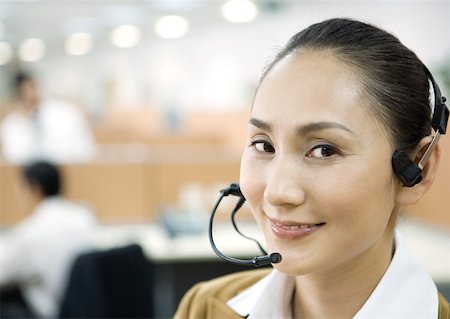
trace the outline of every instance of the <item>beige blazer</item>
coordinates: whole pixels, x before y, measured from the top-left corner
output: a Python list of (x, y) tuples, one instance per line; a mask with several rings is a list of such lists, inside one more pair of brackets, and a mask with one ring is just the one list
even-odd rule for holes
[[(240, 292), (246, 289), (258, 281), (269, 273), (272, 269), (259, 269), (240, 272), (222, 277), (209, 281), (200, 283), (191, 288), (183, 298), (173, 319), (241, 319), (243, 318), (226, 305), (227, 301), (235, 296)], [(438, 319), (450, 319), (450, 311), (448, 301), (439, 293), (439, 315)]]

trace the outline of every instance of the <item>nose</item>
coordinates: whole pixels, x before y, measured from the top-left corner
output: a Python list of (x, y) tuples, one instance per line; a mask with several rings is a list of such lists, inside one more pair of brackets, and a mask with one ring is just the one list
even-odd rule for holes
[(269, 174), (264, 193), (264, 198), (271, 206), (287, 206), (285, 205), (297, 206), (303, 204), (306, 198), (304, 190), (302, 186), (301, 175), (296, 163), (279, 160), (274, 165), (272, 172)]

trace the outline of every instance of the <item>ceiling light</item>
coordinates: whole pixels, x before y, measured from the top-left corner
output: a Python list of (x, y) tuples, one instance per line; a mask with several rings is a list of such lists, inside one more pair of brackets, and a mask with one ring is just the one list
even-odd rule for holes
[(12, 55), (13, 51), (12, 48), (10, 44), (6, 42), (0, 42), (0, 65), (4, 65), (8, 63), (12, 59), (13, 53)]
[(112, 32), (111, 36), (111, 40), (114, 45), (118, 47), (125, 48), (129, 48), (134, 46), (138, 44), (140, 40), (141, 36), (141, 32), (139, 28), (133, 25), (122, 25), (115, 28)]
[(87, 33), (78, 32), (72, 34), (66, 39), (65, 46), (66, 53), (70, 55), (74, 55), (79, 56), (87, 54), (92, 48), (93, 43), (93, 39), (91, 35)]
[(256, 5), (252, 1), (248, 0), (231, 0), (227, 2), (222, 6), (222, 13), (226, 20), (235, 23), (242, 23), (251, 21), (255, 19), (258, 13), (258, 9)]
[(165, 16), (158, 19), (155, 25), (155, 31), (158, 36), (162, 38), (169, 39), (174, 39), (183, 37), (187, 32), (189, 28), (189, 24), (187, 20), (180, 16), (172, 15), (168, 15), (170, 16)]
[(34, 62), (39, 60), (44, 56), (45, 52), (45, 45), (43, 41), (41, 39), (37, 38), (30, 38), (25, 40), (20, 44), (19, 51), (19, 55), (22, 60), (28, 62)]

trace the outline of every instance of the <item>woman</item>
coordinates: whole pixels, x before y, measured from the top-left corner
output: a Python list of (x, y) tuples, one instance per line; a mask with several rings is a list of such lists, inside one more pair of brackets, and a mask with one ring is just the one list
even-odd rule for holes
[(248, 128), (247, 146), (242, 156), (240, 186), (254, 217), (263, 232), (269, 252), (279, 252), (283, 258), (273, 271), (261, 270), (244, 272), (197, 285), (184, 298), (174, 318), (450, 318), (447, 301), (440, 295), (430, 277), (408, 252), (395, 230), (396, 222), (402, 206), (414, 203), (422, 197), (432, 184), (439, 163), (439, 146), (432, 152), (420, 176), (408, 188), (398, 177), (392, 166), (408, 167), (408, 158), (393, 160), (393, 155), (407, 155), (413, 159), (420, 159), (432, 141), (429, 74), (426, 68), (413, 52), (406, 48), (392, 35), (371, 25), (347, 19), (332, 19), (311, 26), (294, 36), (265, 71), (255, 96)]

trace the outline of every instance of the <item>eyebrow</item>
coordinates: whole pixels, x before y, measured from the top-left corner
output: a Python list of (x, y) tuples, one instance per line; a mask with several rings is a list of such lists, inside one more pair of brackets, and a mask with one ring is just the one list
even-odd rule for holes
[[(322, 121), (320, 122), (315, 122), (304, 125), (298, 126), (296, 129), (299, 135), (305, 135), (310, 134), (314, 132), (319, 131), (330, 129), (340, 129), (352, 134), (352, 136), (356, 134), (351, 130), (345, 126), (339, 123), (335, 122)], [(266, 131), (271, 132), (272, 128), (270, 124), (258, 119), (254, 118), (250, 118), (249, 123), (256, 127)]]

